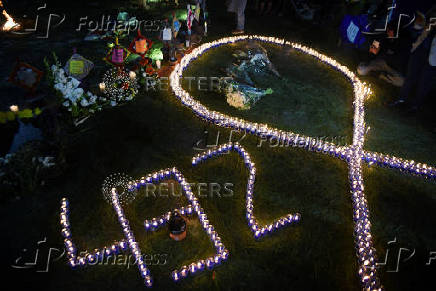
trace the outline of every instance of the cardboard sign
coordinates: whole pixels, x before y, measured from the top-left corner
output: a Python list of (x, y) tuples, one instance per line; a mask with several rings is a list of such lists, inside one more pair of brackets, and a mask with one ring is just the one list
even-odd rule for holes
[(69, 73), (72, 75), (80, 75), (84, 73), (84, 62), (81, 60), (71, 60), (69, 64)]
[(145, 39), (141, 39), (135, 42), (135, 47), (136, 53), (140, 54), (144, 54), (146, 52), (147, 48), (147, 43)]
[(124, 59), (124, 52), (122, 48), (114, 48), (112, 54), (112, 62), (115, 63), (123, 63)]

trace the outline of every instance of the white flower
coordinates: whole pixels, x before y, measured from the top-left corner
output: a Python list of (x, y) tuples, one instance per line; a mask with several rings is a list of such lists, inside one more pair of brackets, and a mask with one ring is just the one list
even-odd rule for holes
[(82, 105), (80, 106), (87, 107), (89, 105), (88, 101), (84, 98), (83, 98), (80, 103)]
[(114, 101), (111, 101), (110, 104), (111, 106), (115, 106), (118, 104)]
[(54, 86), (54, 88), (62, 92), (64, 90), (65, 86), (64, 85), (60, 83), (56, 83)]
[(237, 92), (231, 92), (227, 93), (227, 103), (231, 106), (235, 107), (239, 109), (249, 109), (249, 106), (246, 101), (243, 94), (239, 92), (235, 91)]
[(70, 105), (68, 100), (64, 102), (63, 105), (63, 106), (68, 107), (70, 106), (68, 105)]
[(67, 82), (66, 84), (66, 88), (72, 90), (73, 88), (73, 86), (71, 82)]
[(76, 88), (80, 85), (80, 81), (74, 78), (71, 78), (71, 82), (74, 88)]
[(78, 98), (79, 100), (80, 96), (81, 98), (84, 92), (82, 88), (77, 88), (73, 90), (72, 93), (73, 98), (77, 100)]
[(97, 96), (93, 95), (90, 97), (90, 103), (93, 104), (96, 102), (97, 98)]

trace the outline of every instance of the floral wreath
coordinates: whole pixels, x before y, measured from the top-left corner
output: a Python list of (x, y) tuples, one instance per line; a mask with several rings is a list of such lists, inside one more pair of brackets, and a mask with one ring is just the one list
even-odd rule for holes
[(103, 79), (104, 88), (103, 92), (111, 101), (111, 105), (114, 106), (121, 101), (128, 101), (133, 99), (138, 92), (139, 87), (136, 76), (135, 72), (130, 72), (124, 69), (118, 68), (111, 68), (104, 74)]

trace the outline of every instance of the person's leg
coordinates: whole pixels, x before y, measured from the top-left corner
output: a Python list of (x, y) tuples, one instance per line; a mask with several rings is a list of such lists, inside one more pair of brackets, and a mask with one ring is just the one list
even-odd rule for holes
[(410, 104), (413, 108), (417, 109), (422, 106), (425, 100), (425, 99), (433, 88), (434, 84), (436, 84), (436, 67), (433, 67), (428, 64), (426, 64), (421, 73), (418, 82), (416, 91), (415, 98), (414, 98), (410, 100)]
[(258, 10), (259, 13), (262, 14), (264, 9), (265, 3), (266, 2), (262, 0), (260, 3), (260, 6)]
[(247, 0), (240, 0), (239, 3), (237, 13), (237, 31), (244, 31), (245, 25), (245, 11)]
[(270, 14), (272, 12), (273, 0), (268, 0), (267, 5), (267, 9), (265, 13), (268, 14)]
[(411, 55), (409, 61), (405, 81), (401, 89), (400, 94), (400, 100), (404, 101), (413, 99), (411, 95), (412, 95), (413, 90), (417, 85), (419, 80), (419, 76), (421, 72), (423, 65), (424, 60), (425, 62), (424, 50), (418, 49)]

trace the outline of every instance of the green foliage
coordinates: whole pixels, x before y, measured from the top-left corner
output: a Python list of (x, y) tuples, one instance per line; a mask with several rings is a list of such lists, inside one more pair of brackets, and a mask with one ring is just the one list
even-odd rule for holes
[(163, 46), (164, 45), (160, 42), (155, 42), (151, 45), (153, 46), (148, 50), (147, 55), (147, 57), (151, 58), (154, 61), (163, 59), (163, 54), (161, 49)]

